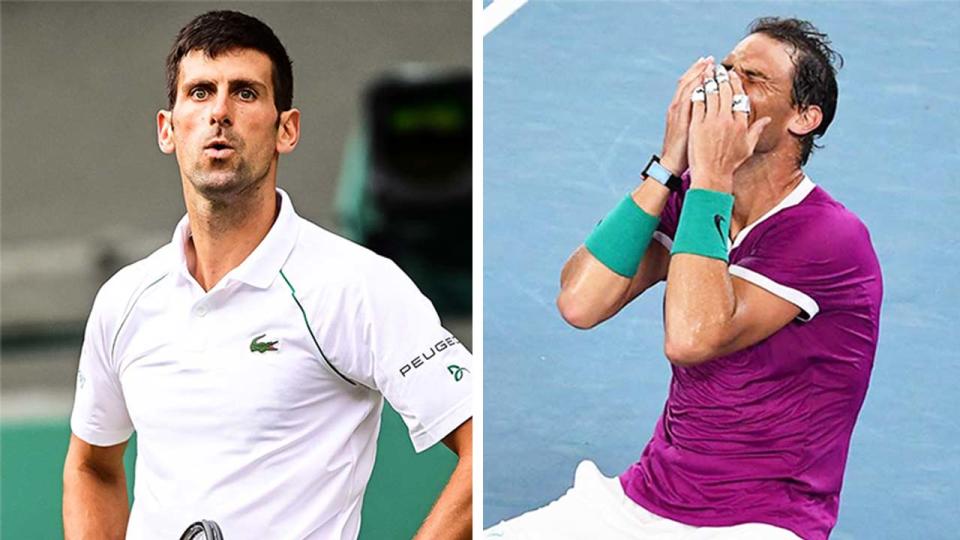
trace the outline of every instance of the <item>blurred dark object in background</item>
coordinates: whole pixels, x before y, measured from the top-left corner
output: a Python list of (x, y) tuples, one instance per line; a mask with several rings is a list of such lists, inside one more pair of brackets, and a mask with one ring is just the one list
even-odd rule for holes
[(472, 82), (469, 70), (444, 70), (410, 66), (380, 76), (371, 82), (365, 91), (361, 127), (348, 144), (339, 184), (337, 207), (344, 234), (397, 263), (432, 301), (442, 316), (462, 316), (471, 314), (472, 194)]

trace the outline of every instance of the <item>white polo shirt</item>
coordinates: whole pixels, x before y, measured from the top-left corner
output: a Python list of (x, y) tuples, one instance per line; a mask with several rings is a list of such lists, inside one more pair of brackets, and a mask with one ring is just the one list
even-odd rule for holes
[(204, 292), (187, 270), (184, 246), (191, 232), (186, 216), (178, 225), (171, 244), (118, 272), (98, 292), (86, 329), (71, 425), (73, 434), (93, 445), (115, 445), (139, 433), (134, 502), (126, 538), (175, 540), (193, 520), (216, 519), (228, 540), (276, 538), (351, 539), (358, 537), (362, 497), (373, 467), (383, 396), (402, 415), (418, 453), (436, 443), (471, 416), (472, 355), (441, 324), (432, 304), (394, 263), (297, 216), (287, 194), (278, 189), (282, 204), (277, 220), (258, 248), (208, 292)]

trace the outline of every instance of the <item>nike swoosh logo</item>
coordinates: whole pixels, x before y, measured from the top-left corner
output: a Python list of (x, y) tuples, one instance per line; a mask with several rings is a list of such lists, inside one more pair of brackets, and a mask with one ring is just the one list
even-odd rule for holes
[(718, 214), (715, 214), (714, 221), (722, 242), (726, 245), (727, 241), (722, 226), (723, 222), (727, 220), (722, 216)]

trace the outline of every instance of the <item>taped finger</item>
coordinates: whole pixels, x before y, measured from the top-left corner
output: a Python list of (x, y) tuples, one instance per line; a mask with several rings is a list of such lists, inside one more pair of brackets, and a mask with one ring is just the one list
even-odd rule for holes
[(689, 96), (690, 88), (691, 84), (699, 84), (700, 78), (708, 59), (701, 57), (679, 79), (674, 96), (675, 101), (681, 101)]
[(701, 102), (699, 103), (705, 102), (706, 96), (704, 86), (699, 86), (695, 87), (691, 94), (690, 99), (691, 102), (696, 103)]
[(723, 65), (717, 65), (715, 71), (715, 78), (717, 82), (721, 84), (728, 82), (730, 78), (727, 71)]
[(732, 108), (733, 112), (740, 112), (745, 113), (749, 115), (751, 111), (749, 97), (745, 94), (735, 94), (732, 98)]

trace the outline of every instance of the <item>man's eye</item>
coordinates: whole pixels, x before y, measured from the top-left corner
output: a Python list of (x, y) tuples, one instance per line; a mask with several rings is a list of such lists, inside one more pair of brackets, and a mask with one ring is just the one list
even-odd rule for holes
[(195, 88), (189, 93), (193, 98), (201, 100), (208, 97), (208, 93), (206, 89), (200, 88)]
[(238, 94), (240, 98), (247, 101), (252, 100), (256, 98), (256, 93), (249, 89), (241, 89)]

